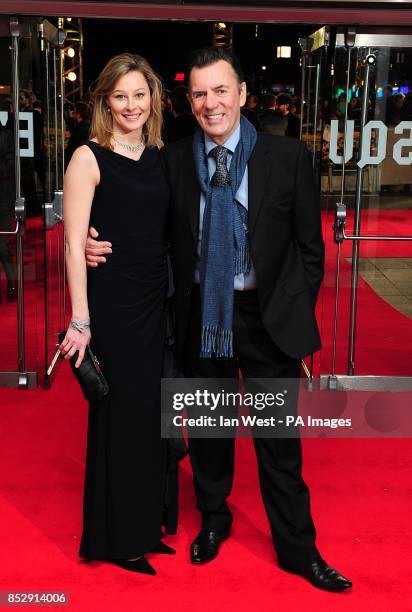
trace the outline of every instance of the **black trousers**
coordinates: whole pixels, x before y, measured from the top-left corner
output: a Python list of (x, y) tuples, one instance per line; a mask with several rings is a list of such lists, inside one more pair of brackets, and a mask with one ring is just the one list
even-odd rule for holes
[[(301, 443), (299, 438), (255, 438), (254, 443), (257, 460), (261, 493), (269, 522), (274, 546), (280, 560), (286, 563), (301, 565), (315, 560), (319, 555), (315, 546), (316, 531), (311, 517), (309, 490), (302, 477), (302, 462)], [(291, 358), (278, 349), (266, 331), (260, 318), (257, 291), (235, 292), (233, 320), (234, 344), (234, 358), (208, 359), (199, 358), (201, 321), (200, 291), (198, 285), (193, 286), (188, 338), (183, 359), (185, 375), (191, 378), (237, 378), (239, 368), (244, 378), (300, 378), (300, 361)], [(189, 438), (189, 447), (197, 504), (202, 516), (202, 526), (223, 529), (231, 525), (233, 518), (227, 503), (231, 491), (234, 474), (234, 438), (217, 439)]]

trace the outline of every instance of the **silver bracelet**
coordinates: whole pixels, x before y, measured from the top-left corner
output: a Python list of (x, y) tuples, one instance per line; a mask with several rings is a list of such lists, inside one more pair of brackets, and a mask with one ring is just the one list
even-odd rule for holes
[(78, 331), (82, 333), (87, 329), (90, 327), (90, 319), (83, 320), (78, 321), (72, 319), (70, 322), (69, 327)]

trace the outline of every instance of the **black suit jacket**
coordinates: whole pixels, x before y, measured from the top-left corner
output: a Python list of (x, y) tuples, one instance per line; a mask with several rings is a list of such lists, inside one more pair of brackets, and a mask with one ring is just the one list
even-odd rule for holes
[[(261, 316), (265, 327), (277, 346), (291, 357), (300, 358), (320, 348), (320, 338), (314, 314), (315, 305), (324, 270), (324, 246), (322, 238), (319, 199), (314, 182), (311, 160), (305, 145), (297, 140), (260, 133), (248, 165), (249, 215), (249, 236), (251, 257), (256, 271), (258, 295)], [(195, 169), (191, 137), (166, 146), (163, 150), (170, 183), (172, 202), (171, 238), (176, 290), (175, 296), (176, 312), (176, 340), (178, 352), (182, 353), (186, 337), (192, 285), (197, 256), (200, 192)]]

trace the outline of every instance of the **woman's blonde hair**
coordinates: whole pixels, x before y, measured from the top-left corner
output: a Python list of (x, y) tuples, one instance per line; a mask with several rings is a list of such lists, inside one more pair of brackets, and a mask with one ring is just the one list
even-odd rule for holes
[(147, 61), (141, 56), (128, 53), (124, 53), (111, 58), (103, 69), (91, 88), (92, 116), (90, 134), (90, 138), (96, 138), (99, 144), (108, 149), (112, 149), (111, 138), (113, 134), (113, 121), (111, 113), (108, 109), (107, 98), (114, 89), (117, 82), (121, 77), (132, 71), (140, 72), (145, 78), (148, 84), (151, 96), (151, 108), (149, 117), (143, 127), (142, 133), (147, 146), (161, 146), (162, 112), (162, 83)]

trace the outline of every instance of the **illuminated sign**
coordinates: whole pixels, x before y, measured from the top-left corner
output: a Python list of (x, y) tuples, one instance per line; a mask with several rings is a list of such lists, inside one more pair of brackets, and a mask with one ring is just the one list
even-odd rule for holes
[[(34, 157), (34, 146), (33, 123), (33, 112), (19, 112), (19, 118), (20, 126), (19, 133), (20, 139), (27, 139), (27, 148), (20, 148), (20, 157)], [(0, 111), (0, 121), (1, 125), (5, 126), (8, 121), (8, 115), (9, 115), (7, 111)], [(22, 121), (26, 124), (24, 128), (21, 127)]]
[[(357, 165), (361, 168), (367, 165), (378, 165), (387, 157), (387, 143), (388, 127), (381, 121), (369, 121), (363, 128), (361, 149)], [(353, 157), (354, 141), (354, 120), (348, 120), (345, 138), (344, 156), (338, 154), (338, 141), (339, 137), (338, 120), (331, 120), (330, 132), (329, 155), (331, 161), (336, 164), (347, 163)], [(412, 121), (403, 121), (393, 128), (394, 134), (403, 135), (406, 131), (406, 137), (400, 139), (394, 144), (392, 154), (394, 160), (400, 165), (412, 165)], [(372, 138), (376, 141), (376, 150), (372, 156), (371, 152)], [(404, 155), (404, 148), (408, 148), (411, 150)]]

